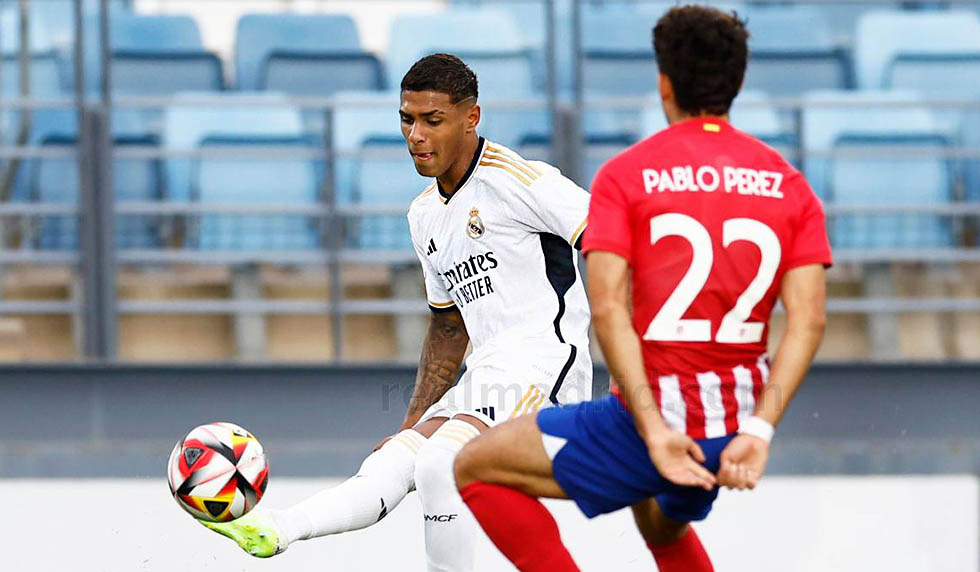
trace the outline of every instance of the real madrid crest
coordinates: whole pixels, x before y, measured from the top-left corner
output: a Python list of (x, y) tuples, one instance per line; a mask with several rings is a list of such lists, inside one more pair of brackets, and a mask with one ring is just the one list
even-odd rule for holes
[(475, 239), (481, 238), (485, 232), (484, 224), (479, 216), (479, 210), (474, 206), (470, 211), (467, 223), (467, 233), (470, 238)]

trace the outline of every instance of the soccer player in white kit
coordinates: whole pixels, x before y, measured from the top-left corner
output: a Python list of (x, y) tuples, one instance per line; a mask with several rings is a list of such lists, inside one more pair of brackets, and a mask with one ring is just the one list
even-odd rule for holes
[[(454, 457), (467, 442), (499, 422), (556, 404), (591, 399), (592, 374), (588, 335), (590, 314), (575, 252), (587, 223), (589, 194), (547, 163), (526, 160), (505, 147), (477, 135), (481, 114), (476, 75), (460, 60), (449, 54), (434, 54), (417, 61), (401, 82), (401, 128), (419, 174), (436, 179), (412, 202), (408, 215), (413, 243), (422, 267), (431, 316), (413, 394), (402, 427), (366, 458), (355, 477), (283, 511), (257, 510), (231, 523), (204, 525), (229, 537), (254, 556), (266, 557), (281, 553), (291, 542), (368, 527), (384, 518), (413, 488), (418, 490), (424, 513), (427, 570), (460, 572), (474, 569), (474, 542), (479, 529), (457, 491), (452, 470)], [(468, 343), (473, 347), (459, 376)]]

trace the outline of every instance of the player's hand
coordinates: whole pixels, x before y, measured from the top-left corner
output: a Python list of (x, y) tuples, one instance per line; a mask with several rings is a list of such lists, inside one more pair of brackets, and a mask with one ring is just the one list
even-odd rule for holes
[(652, 461), (660, 474), (672, 483), (683, 486), (694, 486), (701, 487), (707, 490), (712, 490), (716, 483), (715, 476), (702, 465), (705, 460), (704, 453), (696, 442), (688, 436), (673, 430), (664, 430), (656, 433), (647, 439), (648, 450)]
[(763, 475), (767, 463), (769, 452), (769, 444), (761, 438), (750, 435), (739, 434), (725, 447), (720, 458), (721, 462), (718, 477), (718, 483), (722, 486), (737, 490), (754, 489)]

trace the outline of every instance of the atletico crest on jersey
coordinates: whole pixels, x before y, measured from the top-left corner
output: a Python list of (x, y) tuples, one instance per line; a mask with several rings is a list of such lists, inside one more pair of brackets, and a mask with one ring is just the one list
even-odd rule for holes
[(467, 222), (467, 233), (470, 238), (475, 239), (481, 238), (485, 232), (485, 228), (481, 218), (479, 216), (479, 210), (474, 206), (469, 213), (470, 216)]

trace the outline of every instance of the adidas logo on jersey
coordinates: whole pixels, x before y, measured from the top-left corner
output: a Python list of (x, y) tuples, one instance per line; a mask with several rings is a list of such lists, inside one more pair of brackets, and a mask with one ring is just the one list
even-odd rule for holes
[(437, 252), (437, 248), (434, 242), (434, 241), (435, 240), (430, 238), (429, 245), (428, 243), (427, 255), (431, 255), (435, 252)]

